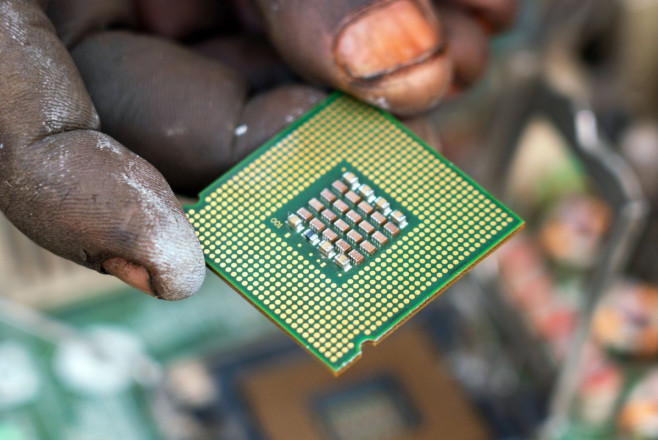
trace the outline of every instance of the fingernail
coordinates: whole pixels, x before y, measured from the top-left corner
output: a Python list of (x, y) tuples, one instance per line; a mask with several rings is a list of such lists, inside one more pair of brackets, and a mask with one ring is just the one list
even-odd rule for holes
[(150, 276), (147, 270), (142, 266), (131, 262), (120, 257), (113, 257), (103, 262), (102, 267), (108, 273), (120, 279), (127, 284), (138, 289), (143, 292), (154, 297), (159, 298), (153, 291), (150, 284)]
[(371, 79), (406, 66), (422, 61), (440, 51), (442, 44), (438, 23), (429, 20), (413, 0), (398, 0), (387, 4), (366, 9), (345, 25), (338, 37), (335, 48), (336, 61), (352, 77), (362, 79)]

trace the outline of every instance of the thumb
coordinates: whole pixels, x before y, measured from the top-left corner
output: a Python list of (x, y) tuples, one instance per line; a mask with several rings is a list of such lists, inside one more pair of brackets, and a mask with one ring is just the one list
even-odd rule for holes
[(205, 273), (203, 255), (193, 230), (165, 179), (154, 167), (106, 135), (98, 132), (98, 116), (70, 57), (56, 36), (53, 28), (36, 2), (24, 0), (0, 2), (0, 104), (0, 208), (15, 225), (38, 244), (61, 256), (101, 272), (111, 273), (141, 290), (163, 299), (179, 299), (191, 295), (201, 286)]

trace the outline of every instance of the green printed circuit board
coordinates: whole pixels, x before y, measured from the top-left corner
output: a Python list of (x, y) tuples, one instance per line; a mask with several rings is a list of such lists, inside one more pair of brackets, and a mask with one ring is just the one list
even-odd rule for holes
[(336, 92), (203, 191), (197, 204), (184, 208), (199, 237), (208, 266), (288, 334), (338, 374), (361, 356), (362, 344), (379, 342), (520, 229), (524, 222), (448, 161), (427, 146), (390, 115)]

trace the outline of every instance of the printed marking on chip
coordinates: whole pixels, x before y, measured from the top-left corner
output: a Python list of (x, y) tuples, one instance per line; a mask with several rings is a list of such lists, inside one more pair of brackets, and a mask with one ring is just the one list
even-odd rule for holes
[(360, 357), (363, 342), (377, 343), (524, 226), (522, 220), (386, 113), (336, 92), (269, 142), (249, 156), (202, 192), (198, 204), (184, 208), (199, 238), (208, 266), (282, 329), (337, 374)]

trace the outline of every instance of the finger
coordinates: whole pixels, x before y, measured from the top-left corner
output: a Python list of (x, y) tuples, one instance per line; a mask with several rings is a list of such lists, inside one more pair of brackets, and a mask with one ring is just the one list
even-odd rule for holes
[(175, 39), (179, 39), (193, 35), (197, 33), (207, 32), (216, 27), (226, 28), (230, 24), (227, 19), (230, 14), (229, 2), (213, 0), (134, 0), (140, 18), (140, 22), (149, 32)]
[[(214, 33), (221, 33), (225, 35), (229, 33), (246, 32), (254, 34), (262, 34), (262, 22), (257, 10), (253, 5), (251, 0), (232, 0), (228, 1), (206, 0), (133, 0), (139, 15), (141, 28), (146, 31), (157, 35), (180, 40), (185, 39), (189, 40)], [(63, 0), (69, 2), (73, 0)]]
[(454, 69), (453, 80), (451, 87), (452, 94), (459, 93), (473, 85), (484, 73), (488, 64), (489, 51), (488, 46), (488, 37), (472, 16), (458, 9), (445, 7), (439, 10), (445, 24), (448, 50), (453, 60)]
[(154, 296), (166, 299), (179, 299), (190, 295), (199, 289), (204, 276), (204, 262), (195, 237), (177, 201), (161, 175), (151, 166), (105, 135), (92, 130), (75, 130), (49, 136), (24, 148), (10, 144), (6, 146), (12, 153), (2, 167), (2, 209), (14, 224), (39, 244), (63, 257), (101, 272), (109, 272), (131, 285)]
[(437, 152), (441, 152), (441, 143), (437, 128), (430, 118), (424, 115), (400, 121), (410, 130)]
[(206, 56), (216, 60), (233, 69), (246, 80), (252, 92), (267, 89), (285, 83), (291, 83), (295, 77), (269, 44), (263, 39), (242, 35), (227, 37), (216, 37), (194, 45), (196, 51)]
[(64, 45), (69, 48), (74, 46), (89, 33), (108, 28), (135, 27), (139, 21), (133, 0), (48, 0), (47, 14), (57, 30), (57, 34)]
[(460, 7), (464, 8), (476, 16), (483, 29), (490, 33), (497, 33), (509, 28), (512, 24), (516, 16), (518, 8), (518, 0), (448, 0), (448, 2)]
[(107, 136), (96, 131), (98, 118), (70, 57), (55, 35), (53, 27), (36, 3), (26, 0), (0, 1), (0, 69), (3, 79), (0, 83), (0, 208), (14, 224), (37, 243), (57, 254), (98, 271), (112, 273), (127, 282), (155, 296), (167, 299), (179, 299), (194, 293), (200, 286), (205, 274), (203, 256), (193, 230), (176, 199), (161, 175), (150, 165)]
[(232, 159), (237, 162), (248, 155), (252, 151), (263, 144), (273, 136), (303, 115), (326, 96), (324, 92), (308, 86), (298, 85), (288, 85), (257, 95), (248, 101), (240, 117), (240, 123), (236, 128)]
[(442, 27), (428, 0), (339, 0), (332, 2), (317, 0), (258, 0), (271, 41), (293, 69), (307, 79), (336, 87), (370, 103), (402, 115), (412, 115), (429, 109), (440, 99), (450, 83), (451, 63), (445, 52)]
[(193, 193), (213, 180), (231, 165), (229, 148), (246, 95), (246, 83), (236, 72), (219, 63), (170, 42), (157, 38), (116, 31), (96, 33), (85, 39), (72, 50), (72, 54), (100, 116), (105, 131), (154, 165), (177, 191)]

